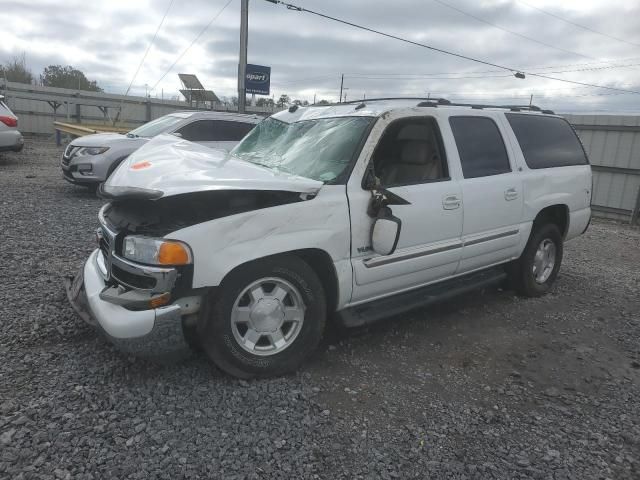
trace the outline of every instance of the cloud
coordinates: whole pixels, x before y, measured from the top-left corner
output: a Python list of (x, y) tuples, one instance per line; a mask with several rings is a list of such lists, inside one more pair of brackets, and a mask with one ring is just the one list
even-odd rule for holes
[[(293, 11), (259, 0), (250, 0), (249, 62), (272, 66), (272, 90), (275, 96), (286, 93), (295, 98), (312, 100), (314, 95), (336, 101), (342, 73), (348, 98), (395, 95), (442, 96), (466, 101), (524, 103), (534, 94), (534, 100), (556, 110), (640, 110), (640, 97), (529, 76), (521, 81), (503, 71), (397, 41), (308, 14)], [(290, 0), (305, 7), (429, 45), (514, 68), (542, 72), (582, 71), (548, 74), (577, 81), (640, 90), (638, 66), (623, 68), (603, 68), (618, 58), (622, 64), (640, 63), (636, 47), (580, 28), (528, 7), (526, 2), (567, 19), (640, 45), (637, 20), (640, 16), (640, 3), (620, 0), (526, 0), (442, 0), (449, 5), (503, 28), (494, 27), (432, 0), (348, 0)], [(120, 93), (127, 87), (167, 7), (169, 0), (91, 2), (71, 0), (62, 3), (51, 0), (14, 0), (3, 6), (3, 41), (0, 45), (0, 62), (24, 51), (36, 76), (49, 63), (71, 64), (108, 89)], [(195, 0), (174, 3), (131, 90), (137, 94), (158, 83), (153, 94), (175, 95), (180, 85), (176, 73), (196, 73), (207, 87), (224, 96), (235, 96), (238, 50), (239, 2), (233, 1), (169, 73), (164, 74), (227, 0)], [(522, 37), (530, 37), (547, 46)]]

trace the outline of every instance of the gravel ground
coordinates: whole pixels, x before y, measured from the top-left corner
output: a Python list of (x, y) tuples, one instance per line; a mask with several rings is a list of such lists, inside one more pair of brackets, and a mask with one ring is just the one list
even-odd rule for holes
[(487, 290), (358, 331), (330, 331), (321, 349), (297, 375), (263, 381), (242, 382), (222, 375), (200, 354), (178, 365), (157, 365), (120, 354), (75, 315), (66, 300), (60, 276), (74, 273), (93, 248), (93, 236), (100, 200), (62, 180), (57, 165), (63, 149), (29, 138), (23, 153), (0, 156), (0, 477), (58, 479), (186, 478), (265, 479), (275, 478), (594, 479), (640, 479), (640, 230), (613, 223), (595, 223), (584, 236), (567, 245), (563, 269), (553, 292), (542, 299), (523, 300), (506, 291)]

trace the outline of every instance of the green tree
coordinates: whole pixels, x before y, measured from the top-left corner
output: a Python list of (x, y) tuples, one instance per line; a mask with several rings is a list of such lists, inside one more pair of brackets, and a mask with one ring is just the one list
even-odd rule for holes
[(276, 104), (275, 103), (273, 99), (268, 97), (267, 98), (261, 97), (263, 98), (259, 98), (256, 102), (256, 106), (261, 107), (272, 107)]
[(286, 106), (291, 103), (290, 97), (288, 95), (284, 94), (282, 94), (279, 99), (277, 103), (277, 106), (283, 108)]
[(15, 82), (19, 83), (32, 84), (34, 79), (32, 72), (26, 67), (26, 56), (24, 52), (19, 56), (14, 56), (12, 60), (5, 65), (0, 65), (0, 76), (10, 82)]
[(317, 101), (316, 104), (317, 105), (329, 105), (330, 103), (330, 102), (324, 99)]
[(73, 89), (89, 91), (101, 92), (104, 90), (98, 86), (96, 81), (92, 81), (88, 80), (83, 72), (72, 67), (72, 66), (51, 65), (46, 67), (40, 77), (42, 85), (61, 88)]

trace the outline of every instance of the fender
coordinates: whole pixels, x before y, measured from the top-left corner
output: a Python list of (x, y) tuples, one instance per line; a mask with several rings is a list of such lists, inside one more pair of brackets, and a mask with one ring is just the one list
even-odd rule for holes
[(350, 240), (350, 221), (345, 189), (343, 185), (324, 185), (313, 200), (275, 206), (224, 217), (201, 223), (167, 234), (165, 238), (183, 241), (191, 247), (194, 260), (193, 288), (211, 287), (218, 286), (229, 272), (244, 263), (271, 255), (286, 253), (295, 250), (315, 248), (326, 252), (333, 262), (338, 279), (339, 291), (338, 306), (346, 303), (351, 295)]

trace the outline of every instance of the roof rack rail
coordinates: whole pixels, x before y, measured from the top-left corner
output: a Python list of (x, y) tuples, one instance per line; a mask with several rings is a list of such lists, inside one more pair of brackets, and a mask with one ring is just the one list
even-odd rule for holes
[(377, 101), (400, 100), (421, 100), (426, 101), (430, 100), (434, 101), (443, 100), (445, 99), (430, 98), (420, 97), (381, 97), (379, 98), (371, 98), (361, 99), (344, 102), (337, 103), (332, 105), (341, 105), (349, 104), (360, 103), (364, 102), (365, 103)]
[(458, 103), (452, 102), (444, 98), (422, 97), (382, 97), (380, 98), (371, 98), (355, 100), (345, 102), (328, 104), (329, 106), (348, 105), (358, 104), (358, 108), (364, 108), (360, 105), (365, 105), (370, 102), (396, 100), (416, 100), (421, 101), (416, 105), (419, 107), (457, 106), (468, 107), (475, 109), (484, 109), (488, 108), (503, 109), (507, 109), (515, 112), (522, 111), (529, 111), (540, 112), (544, 114), (554, 114), (553, 110), (546, 110), (534, 105), (509, 105), (474, 104), (468, 103)]
[(459, 103), (455, 103), (447, 101), (443, 102), (426, 101), (418, 104), (419, 107), (437, 107), (438, 105), (455, 106), (460, 106), (469, 107), (473, 109), (483, 109), (488, 108), (507, 109), (515, 112), (520, 111), (533, 111), (548, 114), (554, 114), (553, 110), (544, 110), (535, 105), (501, 105), (481, 104)]

